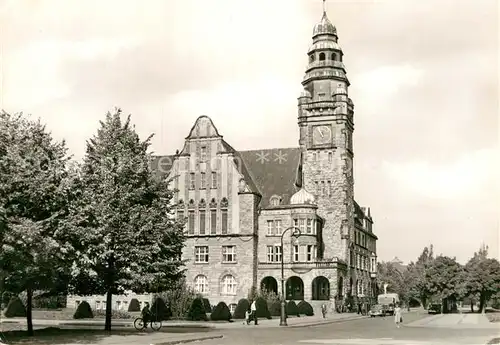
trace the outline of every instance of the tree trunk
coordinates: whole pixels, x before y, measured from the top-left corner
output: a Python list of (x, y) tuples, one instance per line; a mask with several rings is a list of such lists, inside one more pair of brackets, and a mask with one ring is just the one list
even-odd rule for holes
[(485, 313), (485, 297), (483, 293), (482, 295), (481, 293), (480, 298), (479, 313)]
[(474, 302), (471, 298), (470, 306), (471, 310), (471, 313), (474, 313)]
[(109, 288), (106, 295), (106, 305), (105, 324), (105, 331), (111, 331), (111, 327), (112, 309), (112, 292), (111, 288)]
[(27, 328), (28, 336), (33, 336), (34, 334), (33, 326), (32, 313), (32, 302), (33, 292), (31, 288), (26, 289), (27, 294), (26, 309), (27, 315), (26, 313), (27, 321)]

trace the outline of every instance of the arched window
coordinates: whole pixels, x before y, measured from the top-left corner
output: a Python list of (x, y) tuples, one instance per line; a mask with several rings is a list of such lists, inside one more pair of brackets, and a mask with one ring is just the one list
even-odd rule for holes
[(221, 293), (224, 294), (231, 295), (235, 295), (236, 293), (236, 280), (233, 275), (228, 274), (223, 277), (221, 281)]
[(309, 57), (309, 62), (311, 63), (315, 61), (315, 55), (313, 54), (312, 53)]
[(331, 60), (336, 61), (337, 59), (337, 55), (334, 53), (332, 53), (331, 58)]
[(195, 203), (193, 199), (190, 199), (188, 207), (191, 208), (195, 208)]
[(208, 280), (206, 276), (202, 275), (199, 275), (195, 277), (194, 286), (195, 284), (194, 288), (197, 293), (207, 293), (208, 291)]
[(324, 61), (325, 59), (325, 53), (320, 53), (319, 55), (319, 59), (320, 61)]
[(275, 195), (274, 195), (270, 198), (270, 202), (271, 206), (279, 206), (281, 202), (281, 198), (279, 196)]

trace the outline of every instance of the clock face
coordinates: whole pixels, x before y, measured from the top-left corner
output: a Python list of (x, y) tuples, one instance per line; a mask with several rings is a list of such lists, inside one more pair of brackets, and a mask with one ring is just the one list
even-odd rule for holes
[(332, 139), (332, 131), (330, 126), (324, 125), (318, 125), (320, 126), (315, 126), (313, 129), (313, 144), (316, 145), (321, 145), (330, 144)]

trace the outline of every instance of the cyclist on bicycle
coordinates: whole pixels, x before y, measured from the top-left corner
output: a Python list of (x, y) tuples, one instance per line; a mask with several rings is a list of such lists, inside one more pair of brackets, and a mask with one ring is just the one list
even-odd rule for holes
[(145, 306), (143, 308), (141, 312), (141, 316), (143, 320), (144, 329), (145, 328), (147, 328), (147, 325), (150, 320), (151, 313), (148, 302), (145, 302)]

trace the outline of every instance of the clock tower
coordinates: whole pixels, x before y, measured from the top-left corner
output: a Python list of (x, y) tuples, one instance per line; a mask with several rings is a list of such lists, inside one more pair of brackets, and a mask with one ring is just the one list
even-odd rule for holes
[(337, 31), (324, 12), (320, 22), (315, 25), (312, 37), (313, 41), (308, 51), (308, 63), (302, 84), (304, 89), (298, 100), (298, 123), (300, 131), (299, 143), (302, 154), (302, 183), (304, 188), (315, 196), (315, 201), (318, 206), (318, 215), (324, 219), (322, 234), (322, 257), (327, 260), (337, 258), (348, 264), (349, 235), (353, 235), (354, 225), (353, 155), (352, 136), (354, 128), (353, 119), (354, 110), (352, 101), (348, 96), (349, 83), (343, 61), (343, 53), (338, 43)]

